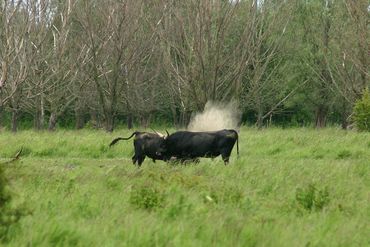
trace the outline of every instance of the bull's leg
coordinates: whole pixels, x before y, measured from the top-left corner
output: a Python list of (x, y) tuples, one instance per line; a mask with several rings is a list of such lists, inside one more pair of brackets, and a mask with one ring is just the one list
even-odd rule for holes
[[(181, 158), (179, 161), (181, 165), (186, 165), (188, 163), (189, 159), (185, 158)], [(191, 162), (191, 159), (190, 160)]]
[(134, 142), (134, 147), (135, 155), (134, 154), (133, 160), (134, 158), (135, 157), (136, 162), (134, 162), (134, 165), (137, 161), (138, 166), (140, 167), (145, 158), (145, 154), (143, 154), (143, 152), (142, 147), (141, 147), (139, 142), (136, 139)]
[(222, 157), (223, 160), (225, 165), (228, 165), (229, 161), (229, 157)]
[(137, 160), (136, 154), (132, 157), (132, 161), (134, 165), (136, 164)]
[(157, 161), (154, 159), (151, 160), (155, 163)]
[(229, 163), (229, 159), (231, 154), (231, 150), (222, 150), (221, 153), (221, 155), (225, 165), (227, 165)]
[(138, 166), (140, 167), (144, 160), (145, 160), (145, 156), (139, 156), (138, 159)]
[(171, 157), (170, 159), (166, 160), (167, 163), (171, 165), (177, 165), (179, 163), (179, 159), (178, 159), (175, 157)]

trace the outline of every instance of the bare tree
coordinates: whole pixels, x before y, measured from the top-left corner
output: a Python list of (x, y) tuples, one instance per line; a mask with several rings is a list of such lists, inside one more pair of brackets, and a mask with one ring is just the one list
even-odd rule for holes
[(107, 131), (112, 131), (114, 127), (114, 120), (118, 110), (118, 103), (126, 84), (128, 75), (137, 61), (140, 61), (142, 54), (145, 50), (140, 50), (142, 41), (136, 33), (140, 26), (143, 13), (144, 3), (141, 1), (111, 1), (102, 3), (98, 2), (83, 1), (85, 11), (81, 13), (79, 21), (83, 28), (85, 37), (84, 42), (88, 48), (84, 58), (86, 64), (85, 68), (85, 72), (89, 77), (89, 81), (94, 84), (95, 89), (97, 93), (97, 98), (99, 102), (99, 108), (104, 120), (104, 126)]
[[(163, 4), (163, 10), (166, 14), (162, 23), (162, 29), (158, 33), (161, 39), (164, 57), (164, 70), (170, 82), (170, 87), (173, 96), (172, 100), (183, 115), (194, 110), (201, 110), (208, 100), (218, 101), (229, 100), (241, 89), (242, 74), (248, 64), (251, 54), (248, 50), (251, 40), (249, 19), (239, 19), (237, 13), (245, 6), (237, 2), (233, 3), (226, 1), (194, 1), (178, 2), (174, 1)], [(236, 26), (243, 26), (240, 30), (236, 30)], [(171, 109), (175, 113), (177, 109)]]
[(0, 112), (7, 103), (12, 114), (11, 127), (13, 132), (17, 131), (17, 120), (21, 105), (23, 86), (28, 74), (30, 57), (29, 48), (29, 35), (31, 26), (29, 11), (30, 1), (3, 1), (1, 12), (1, 41), (2, 46), (0, 49), (1, 59), (0, 100)]
[[(294, 93), (297, 88), (291, 86), (289, 82), (285, 81), (286, 77), (282, 76), (285, 68), (286, 56), (283, 51), (282, 47), (286, 31), (291, 21), (292, 6), (289, 1), (275, 3), (267, 1), (262, 3), (256, 1), (252, 1), (251, 13), (250, 17), (252, 24), (250, 31), (252, 36), (249, 50), (251, 51), (251, 58), (247, 68), (244, 72), (243, 94), (241, 99), (245, 108), (255, 111), (257, 116), (256, 125), (261, 128), (266, 118), (278, 113), (282, 104)], [(297, 82), (298, 87), (305, 82)]]
[(368, 30), (370, 13), (369, 10), (369, 2), (365, 0), (354, 1), (346, 0), (345, 2), (353, 24), (355, 32), (355, 35), (357, 42), (355, 43), (357, 47), (356, 52), (352, 53), (348, 53), (349, 57), (357, 68), (360, 73), (361, 77), (361, 91), (367, 86), (369, 85), (369, 73), (370, 59), (369, 57), (370, 51), (369, 28)]
[(365, 55), (370, 53), (370, 43), (366, 26), (368, 21), (369, 14), (367, 1), (345, 1), (332, 3), (334, 9), (333, 18), (338, 21), (332, 23), (333, 35), (333, 43), (330, 47), (330, 54), (325, 54), (327, 69), (331, 80), (330, 88), (336, 95), (336, 105), (341, 115), (342, 127), (345, 129), (349, 123), (349, 118), (355, 101), (366, 87), (370, 85), (369, 74), (369, 58)]
[(45, 0), (39, 1), (30, 1), (29, 12), (31, 16), (31, 30), (29, 34), (29, 41), (31, 45), (31, 52), (33, 59), (32, 63), (30, 63), (30, 68), (25, 87), (25, 91), (26, 99), (23, 103), (23, 109), (30, 114), (33, 115), (34, 121), (34, 128), (39, 130), (44, 128), (45, 110), (45, 102), (43, 89), (44, 81), (46, 74), (46, 66), (44, 54), (44, 50), (47, 50), (48, 26), (46, 16), (51, 16), (49, 4)]
[(309, 113), (309, 120), (315, 122), (316, 127), (324, 127), (332, 112), (341, 114), (343, 128), (347, 125), (353, 103), (365, 87), (369, 85), (369, 73), (368, 0), (349, 1), (319, 0), (305, 1), (250, 0), (238, 1), (191, 0), (187, 1), (167, 0), (110, 0), (106, 1), (90, 0), (2, 0), (0, 8), (0, 125), (3, 113), (12, 118), (11, 122), (13, 131), (17, 129), (17, 120), (22, 112), (33, 116), (35, 129), (47, 128), (53, 131), (59, 119), (73, 117), (76, 121), (76, 128), (82, 128), (88, 114), (94, 127), (103, 127), (108, 131), (112, 131), (117, 121), (126, 121), (130, 129), (136, 122), (147, 128), (154, 119), (173, 119), (174, 125), (186, 125), (193, 111), (202, 110), (208, 101), (227, 101), (236, 99), (245, 114), (255, 119), (258, 127), (293, 105), (293, 111), (303, 108)]
[(33, 51), (36, 57), (32, 65), (32, 73), (28, 81), (27, 95), (28, 99), (25, 107), (32, 113), (34, 113), (35, 123), (35, 127), (39, 129), (43, 128), (44, 120), (46, 115), (45, 112), (49, 112), (48, 130), (54, 130), (58, 119), (75, 100), (75, 96), (73, 92), (72, 87), (77, 75), (75, 63), (75, 57), (72, 52), (70, 39), (71, 19), (71, 15), (74, 5), (74, 0), (69, 0), (54, 2), (44, 0), (38, 5), (34, 6), (34, 14), (35, 18), (34, 29), (38, 31), (33, 34), (32, 38)]
[(49, 75), (46, 79), (44, 87), (45, 99), (48, 104), (50, 113), (48, 128), (50, 130), (54, 130), (57, 120), (75, 100), (75, 96), (73, 93), (73, 85), (75, 82), (77, 74), (74, 57), (71, 53), (70, 30), (71, 24), (70, 17), (74, 7), (74, 0), (66, 0), (58, 4), (57, 9), (58, 15), (55, 15), (51, 24), (53, 46), (46, 60), (48, 73)]

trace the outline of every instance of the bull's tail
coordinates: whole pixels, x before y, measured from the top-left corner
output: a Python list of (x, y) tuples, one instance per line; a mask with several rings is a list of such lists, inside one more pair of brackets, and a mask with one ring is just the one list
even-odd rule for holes
[(238, 145), (239, 141), (239, 138), (237, 138), (237, 155), (239, 158), (239, 143)]
[(235, 134), (236, 135), (237, 149), (237, 155), (239, 158), (239, 139), (238, 132), (236, 130), (232, 130)]
[(238, 133), (236, 131), (236, 133), (237, 141), (236, 139), (237, 143), (237, 155), (239, 159), (239, 143), (238, 145), (239, 141)]
[(120, 137), (117, 138), (112, 141), (109, 145), (109, 147), (110, 147), (116, 144), (118, 141), (123, 140), (128, 140), (133, 137), (133, 136), (138, 134), (140, 132), (132, 132), (134, 133), (130, 136), (126, 138)]

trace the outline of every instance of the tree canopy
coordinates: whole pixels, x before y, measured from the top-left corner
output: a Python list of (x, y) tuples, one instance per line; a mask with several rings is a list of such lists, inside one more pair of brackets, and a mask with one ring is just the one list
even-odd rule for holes
[(328, 122), (341, 124), (345, 129), (349, 123), (354, 104), (370, 84), (369, 76), (370, 50), (369, 27), (369, 6), (367, 0), (325, 0), (302, 1), (250, 0), (236, 1), (190, 0), (186, 1), (168, 0), (145, 1), (141, 0), (109, 0), (105, 1), (79, 0), (1, 0), (0, 16), (0, 126), (8, 125), (16, 132), (20, 123), (36, 128), (54, 130), (57, 125), (81, 128), (87, 124), (110, 131), (119, 123), (132, 127), (134, 123), (146, 127), (153, 123), (170, 123), (176, 126), (186, 125), (192, 113), (203, 109), (208, 101), (224, 102), (237, 101), (243, 114), (243, 121), (256, 124), (260, 127), (270, 122), (288, 125), (312, 125), (323, 128)]

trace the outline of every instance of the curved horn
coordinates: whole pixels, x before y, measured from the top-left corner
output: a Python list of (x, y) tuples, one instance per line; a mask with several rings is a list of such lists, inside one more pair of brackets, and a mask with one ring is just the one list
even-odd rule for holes
[(162, 137), (164, 137), (164, 135), (156, 131), (152, 128), (150, 129), (159, 136)]
[(166, 130), (167, 135), (166, 137), (167, 139), (169, 135), (170, 135), (168, 131)]

